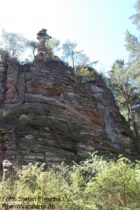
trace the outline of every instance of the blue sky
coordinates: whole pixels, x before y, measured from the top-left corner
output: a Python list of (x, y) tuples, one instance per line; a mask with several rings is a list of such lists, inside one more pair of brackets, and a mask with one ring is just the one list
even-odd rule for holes
[(27, 39), (36, 39), (36, 34), (39, 30), (43, 28), (47, 28), (48, 34), (60, 40), (62, 43), (69, 39), (78, 43), (79, 49), (84, 50), (86, 54), (90, 57), (91, 61), (98, 60), (100, 61), (97, 67), (100, 71), (109, 71), (113, 62), (117, 59), (125, 59), (127, 62), (127, 56), (128, 54), (124, 47), (125, 41), (125, 32), (127, 29), (131, 32), (135, 34), (136, 33), (135, 26), (133, 26), (129, 17), (135, 13), (134, 6), (137, 0), (4, 0), (0, 0), (1, 9), (0, 16), (0, 29), (5, 28), (7, 31), (20, 33), (24, 35)]

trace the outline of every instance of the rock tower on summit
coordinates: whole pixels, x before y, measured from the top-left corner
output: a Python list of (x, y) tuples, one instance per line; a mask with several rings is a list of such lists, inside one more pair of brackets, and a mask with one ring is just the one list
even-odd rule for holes
[(47, 34), (47, 29), (44, 29), (40, 30), (37, 34), (37, 38), (39, 41), (38, 52), (37, 56), (43, 58), (52, 58), (53, 56), (53, 54), (50, 46), (49, 45), (49, 41), (52, 37)]

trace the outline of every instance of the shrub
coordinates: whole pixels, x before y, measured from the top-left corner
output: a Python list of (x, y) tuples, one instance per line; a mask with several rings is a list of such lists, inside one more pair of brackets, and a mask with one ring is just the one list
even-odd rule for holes
[(80, 169), (80, 173), (83, 174), (84, 178), (85, 178), (85, 182), (89, 181), (92, 177), (95, 177), (98, 173), (99, 172), (103, 169), (107, 162), (104, 158), (103, 160), (103, 157), (99, 156), (96, 152), (94, 153), (89, 153), (89, 158), (86, 160), (85, 161), (81, 161), (79, 165), (77, 163), (77, 167)]
[[(22, 169), (18, 170), (17, 178), (13, 180), (8, 179), (0, 182), (0, 191), (1, 197), (0, 201), (1, 207), (3, 202), (6, 202), (7, 197), (7, 204), (21, 204), (22, 206), (29, 205), (44, 205), (46, 206), (51, 205), (55, 208), (56, 207), (62, 210), (66, 209), (71, 210), (71, 209), (80, 210), (90, 209), (99, 210), (129, 210), (133, 208), (136, 210), (140, 209), (140, 203), (139, 199), (140, 191), (140, 162), (132, 163), (127, 159), (121, 157), (117, 162), (113, 161), (106, 161), (104, 160), (96, 154), (92, 154), (90, 159), (82, 162), (79, 164), (74, 163), (70, 166), (63, 163), (59, 164), (52, 164), (48, 165), (44, 164), (40, 165), (36, 164), (35, 165), (31, 164), (22, 167)], [(9, 200), (11, 196), (14, 200)], [(11, 209), (15, 210), (14, 208)]]
[(124, 158), (120, 158), (116, 163), (113, 161), (108, 162), (110, 163), (106, 163), (105, 167), (98, 173), (96, 177), (91, 179), (88, 184), (85, 190), (85, 192), (86, 196), (89, 201), (93, 200), (95, 201), (97, 206), (101, 206), (103, 210), (104, 209), (114, 209), (120, 207), (140, 207), (140, 175), (137, 170), (135, 165), (131, 163), (128, 163), (128, 160)]

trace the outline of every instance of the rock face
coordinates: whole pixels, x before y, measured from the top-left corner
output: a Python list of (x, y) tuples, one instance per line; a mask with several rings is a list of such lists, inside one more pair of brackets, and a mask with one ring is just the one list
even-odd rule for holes
[(64, 161), (69, 162), (73, 160), (77, 161), (87, 157), (87, 153), (97, 151), (101, 153), (110, 153), (114, 154), (123, 153), (130, 155), (134, 153), (132, 141), (130, 137), (128, 129), (123, 118), (120, 114), (111, 93), (104, 82), (99, 75), (95, 72), (95, 77), (91, 80), (84, 78), (75, 78), (72, 73), (72, 69), (60, 61), (51, 60), (43, 61), (35, 61), (34, 64), (21, 66), (15, 61), (9, 59), (5, 66), (3, 63), (0, 68), (0, 120), (0, 142), (2, 146), (0, 148), (0, 160), (7, 159), (16, 163), (14, 164), (23, 164), (36, 161), (43, 162), (59, 162)]

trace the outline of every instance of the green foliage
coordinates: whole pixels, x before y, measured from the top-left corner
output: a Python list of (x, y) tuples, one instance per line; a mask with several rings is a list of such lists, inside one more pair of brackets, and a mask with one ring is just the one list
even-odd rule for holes
[(103, 158), (99, 156), (95, 153), (91, 153), (93, 154), (88, 154), (90, 155), (89, 159), (86, 160), (81, 162), (80, 163), (78, 166), (80, 170), (80, 172), (84, 177), (87, 180), (85, 181), (89, 181), (91, 178), (96, 176), (97, 173), (98, 175), (99, 170), (100, 172), (102, 168), (106, 165), (107, 161), (103, 159)]
[(125, 36), (126, 40), (127, 44), (126, 43), (126, 48), (129, 52), (131, 61), (133, 61), (139, 58), (140, 54), (140, 44), (138, 38), (130, 33), (129, 31), (126, 31), (126, 38)]
[[(48, 165), (44, 164), (41, 165), (37, 164), (34, 165), (30, 163), (29, 165), (21, 167), (23, 168), (18, 171), (17, 177), (14, 181), (9, 179), (0, 182), (0, 193), (1, 195), (0, 204), (5, 203), (7, 198), (8, 204), (33, 205), (44, 205), (46, 206), (51, 204), (58, 208), (63, 209), (79, 209), (83, 210), (87, 209), (104, 210), (130, 210), (131, 208), (140, 209), (140, 202), (139, 198), (140, 192), (140, 162), (132, 163), (129, 160), (122, 157), (116, 161), (107, 161), (100, 157), (96, 154), (92, 154), (90, 159), (84, 161), (79, 164), (73, 163), (73, 165), (69, 166), (63, 163), (59, 164), (52, 164)], [(14, 200), (9, 200), (11, 196)]]
[(6, 180), (4, 180), (0, 182), (0, 205), (2, 202), (2, 200), (4, 200), (9, 197), (11, 197), (9, 196), (15, 197), (17, 192), (17, 186), (15, 182), (14, 184), (14, 180), (8, 179)]
[[(140, 38), (132, 34), (128, 31), (126, 31), (125, 38), (126, 42), (125, 46), (129, 53), (129, 59), (127, 65), (122, 61), (121, 60), (114, 62), (112, 69), (110, 73), (110, 77), (108, 80), (110, 89), (111, 89), (114, 95), (121, 112), (127, 121), (135, 137), (137, 147), (140, 152), (140, 143), (139, 138), (140, 140), (139, 123), (139, 119), (140, 111), (139, 113), (140, 101), (140, 75), (139, 71), (140, 67)], [(134, 21), (132, 23), (136, 25), (138, 30), (140, 29), (140, 0), (137, 0), (136, 3), (135, 7), (136, 11), (134, 15), (130, 18)]]
[(133, 164), (128, 164), (127, 162), (128, 160), (124, 158), (120, 158), (116, 163), (112, 161), (106, 164), (104, 168), (97, 174), (97, 176), (90, 181), (89, 182), (85, 191), (87, 198), (87, 199), (91, 200), (92, 198), (95, 199), (97, 205), (101, 206), (103, 210), (104, 209), (108, 209), (110, 208), (115, 209), (119, 207), (133, 207), (140, 206), (139, 196), (140, 190), (140, 177), (135, 168)]
[[(137, 37), (129, 32), (128, 30), (126, 33), (126, 49), (128, 50), (129, 54), (129, 62), (128, 60), (129, 65), (129, 69), (128, 73), (132, 75), (137, 86), (140, 86), (140, 76), (139, 72), (140, 62), (140, 41), (139, 37)], [(138, 30), (140, 30), (140, 0), (137, 0), (135, 5), (136, 13), (130, 18), (133, 20), (133, 24), (135, 24), (136, 25)]]
[(97, 78), (97, 74), (99, 77), (99, 75), (93, 67), (85, 66), (79, 66), (76, 68), (76, 72), (75, 73), (78, 77), (79, 78), (82, 80), (83, 78), (83, 81), (86, 80), (84, 81), (88, 80), (86, 81), (91, 80), (96, 80)]
[[(109, 87), (113, 93), (115, 99), (122, 115), (123, 115), (128, 123), (129, 126), (132, 131), (135, 138), (135, 143), (138, 153), (140, 150), (140, 144), (139, 119), (140, 113), (139, 109), (140, 105), (140, 75), (139, 71), (140, 67), (140, 39), (128, 31), (127, 30), (125, 35), (126, 45), (126, 49), (128, 50), (129, 54), (129, 59), (127, 64), (125, 64), (123, 60), (119, 60), (115, 61), (110, 72), (109, 76), (106, 80)], [(133, 19), (133, 23), (137, 26), (138, 30), (140, 29), (140, 0), (137, 0), (136, 2), (135, 9), (136, 7), (136, 12), (131, 18)]]
[(126, 65), (125, 64), (123, 60), (117, 60), (113, 65), (109, 75), (108, 81), (107, 82), (109, 87), (113, 93), (115, 99), (122, 115), (123, 115), (128, 123), (129, 126), (133, 132), (134, 135), (136, 140), (136, 144), (139, 145), (139, 138), (138, 127), (136, 122), (137, 114), (135, 107), (136, 107), (139, 105), (140, 105), (139, 89), (135, 86), (133, 75), (132, 76), (129, 72), (129, 67)]
[(131, 76), (133, 79), (133, 83), (137, 86), (139, 86), (140, 84), (140, 76), (139, 72), (140, 62), (140, 42), (138, 38), (130, 33), (130, 32), (127, 31), (126, 34), (126, 49), (128, 50), (129, 54), (128, 68), (127, 75)]
[(78, 76), (89, 77), (91, 76), (91, 72), (89, 71), (87, 67), (82, 66), (82, 67), (77, 68), (76, 73)]
[[(129, 119), (132, 119), (132, 111), (132, 106), (135, 105), (136, 102), (139, 97), (139, 94), (135, 91), (136, 89), (133, 85), (131, 76), (128, 73), (128, 69), (125, 65), (123, 60), (116, 60), (118, 61), (114, 62), (112, 69), (109, 76), (110, 76), (110, 87), (113, 92), (113, 93), (118, 104), (122, 113), (124, 112), (127, 113), (126, 118), (129, 122)], [(134, 97), (135, 96), (137, 97)]]

